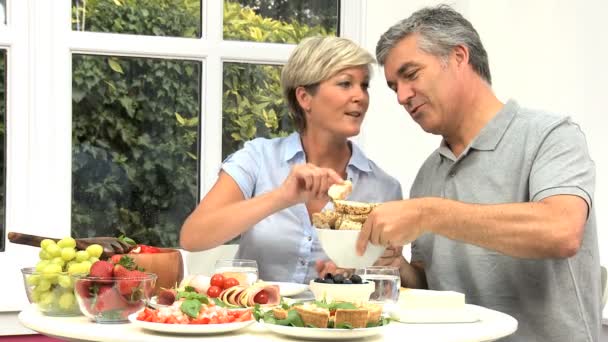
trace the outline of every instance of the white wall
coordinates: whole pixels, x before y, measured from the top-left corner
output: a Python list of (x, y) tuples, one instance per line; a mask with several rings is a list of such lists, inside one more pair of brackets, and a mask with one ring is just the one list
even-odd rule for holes
[[(608, 62), (608, 38), (604, 37), (608, 31), (605, 16), (608, 11), (608, 2), (601, 0), (590, 0), (582, 2), (571, 0), (491, 0), (462, 0), (449, 3), (462, 13), (471, 21), (479, 33), (489, 55), (494, 90), (502, 101), (513, 98), (526, 107), (546, 109), (572, 116), (581, 126), (586, 135), (591, 154), (596, 163), (597, 180), (595, 198), (595, 204), (600, 240), (600, 251), (608, 247), (608, 233), (602, 228), (608, 218), (608, 180), (604, 177), (608, 172), (608, 154), (601, 149), (608, 144), (608, 122), (606, 108), (603, 101), (607, 89), (608, 71), (604, 63)], [(438, 146), (440, 138), (423, 132), (397, 103), (394, 95), (386, 86), (382, 70), (377, 70), (370, 89), (371, 103), (363, 132), (364, 136), (360, 141), (371, 158), (401, 181), (406, 196), (418, 168), (430, 152)], [(378, 38), (391, 25), (421, 7), (439, 3), (439, 1), (419, 0), (368, 1), (367, 35), (363, 46), (373, 52)], [(601, 253), (602, 264), (608, 264), (608, 253)]]

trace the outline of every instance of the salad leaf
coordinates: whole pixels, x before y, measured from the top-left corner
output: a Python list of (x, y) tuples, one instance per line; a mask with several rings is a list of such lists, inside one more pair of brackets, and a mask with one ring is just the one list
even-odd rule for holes
[(179, 291), (177, 294), (176, 299), (184, 298), (188, 300), (197, 300), (203, 304), (209, 304), (209, 300), (207, 296), (198, 293), (194, 291)]
[(202, 304), (199, 300), (195, 299), (185, 299), (187, 300), (183, 301), (180, 307), (181, 311), (185, 314), (193, 318), (197, 317), (200, 311)]

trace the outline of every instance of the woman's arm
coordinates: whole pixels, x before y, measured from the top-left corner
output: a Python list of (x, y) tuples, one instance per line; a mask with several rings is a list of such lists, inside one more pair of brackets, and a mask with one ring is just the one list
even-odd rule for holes
[(332, 184), (343, 182), (341, 178), (333, 169), (320, 168), (310, 164), (301, 164), (293, 167), (290, 173), (281, 186), (270, 192), (245, 200), (240, 188), (233, 178), (225, 172), (221, 171), (217, 182), (193, 212), (183, 224), (180, 235), (180, 245), (185, 249), (191, 251), (197, 251), (209, 249), (219, 245), (239, 235), (268, 216), (281, 210), (312, 199), (327, 198), (327, 190)]

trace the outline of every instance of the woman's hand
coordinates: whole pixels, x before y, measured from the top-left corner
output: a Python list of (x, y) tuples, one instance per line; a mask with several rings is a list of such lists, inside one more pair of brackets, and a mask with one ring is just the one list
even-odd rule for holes
[(307, 202), (316, 199), (328, 199), (327, 192), (330, 186), (336, 183), (342, 183), (343, 179), (332, 169), (318, 167), (309, 163), (307, 164), (299, 164), (293, 167), (287, 178), (277, 190), (285, 202), (290, 206), (299, 203)]
[(325, 260), (316, 260), (315, 268), (320, 278), (324, 278), (327, 273), (331, 273), (333, 275), (339, 274), (343, 275), (347, 278), (354, 273), (354, 269), (349, 269), (341, 268), (337, 267), (333, 261)]

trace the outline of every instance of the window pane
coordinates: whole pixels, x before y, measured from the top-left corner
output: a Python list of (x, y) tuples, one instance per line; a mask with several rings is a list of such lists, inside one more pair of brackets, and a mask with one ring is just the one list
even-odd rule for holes
[(280, 78), (281, 66), (269, 65), (259, 65), (239, 63), (224, 63), (223, 78), (223, 132), (222, 151), (223, 159), (243, 146), (244, 142), (257, 137), (272, 137), (285, 136), (294, 131), (294, 126), (289, 112), (283, 99), (280, 84)]
[(6, 24), (6, 0), (0, 0), (0, 22), (4, 24)]
[(200, 12), (201, 0), (72, 0), (72, 30), (79, 31), (106, 32), (160, 36), (188, 37), (201, 37), (201, 17)]
[(0, 50), (0, 164), (0, 240), (0, 251), (4, 251), (5, 229), (5, 209), (6, 205), (5, 198), (6, 186), (5, 188), (6, 180), (5, 176), (6, 174), (6, 156), (5, 152), (6, 144), (6, 133), (5, 135), (6, 127), (6, 50)]
[(224, 39), (279, 43), (297, 43), (305, 37), (323, 35), (337, 35), (339, 19), (339, 0), (224, 0)]
[(73, 55), (73, 84), (72, 103), (73, 107), (72, 158), (72, 233), (74, 237), (113, 236), (126, 235), (141, 243), (163, 246), (177, 246), (179, 233), (182, 223), (197, 203), (198, 185), (198, 141), (199, 131), (201, 63), (193, 61), (78, 55)]

